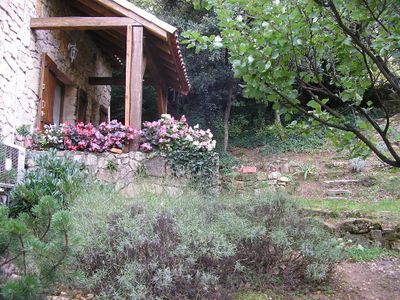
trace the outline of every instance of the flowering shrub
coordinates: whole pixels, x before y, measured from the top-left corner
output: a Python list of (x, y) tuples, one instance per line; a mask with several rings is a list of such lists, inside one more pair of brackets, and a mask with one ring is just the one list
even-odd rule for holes
[(147, 152), (157, 149), (165, 156), (174, 173), (177, 174), (183, 171), (187, 174), (191, 175), (191, 179), (196, 183), (203, 185), (211, 185), (215, 184), (215, 177), (217, 170), (218, 157), (214, 150), (216, 145), (216, 141), (212, 139), (213, 135), (209, 129), (207, 130), (200, 129), (198, 125), (192, 127), (187, 124), (185, 116), (183, 116), (178, 120), (165, 113), (160, 120), (152, 122), (145, 122), (141, 131), (142, 141), (140, 148), (142, 151)]
[(144, 141), (141, 146), (141, 149), (146, 152), (153, 150), (153, 148), (157, 148), (164, 152), (169, 152), (179, 148), (190, 148), (194, 151), (202, 151), (206, 152), (214, 150), (216, 144), (216, 140), (212, 140), (213, 135), (209, 129), (205, 130), (199, 129), (198, 125), (192, 127), (187, 124), (185, 116), (182, 116), (180, 120), (174, 118), (167, 114), (162, 115), (160, 120), (152, 122), (144, 122), (141, 134)]
[(140, 132), (136, 131), (131, 128), (127, 128), (121, 123), (113, 119), (109, 124), (103, 123), (96, 127), (91, 124), (87, 124), (79, 123), (75, 126), (68, 123), (57, 125), (44, 125), (44, 132), (36, 132), (32, 138), (32, 147), (41, 149), (46, 148), (56, 148), (62, 150), (101, 152), (107, 151), (113, 148), (117, 148), (121, 149), (127, 142), (134, 139)]

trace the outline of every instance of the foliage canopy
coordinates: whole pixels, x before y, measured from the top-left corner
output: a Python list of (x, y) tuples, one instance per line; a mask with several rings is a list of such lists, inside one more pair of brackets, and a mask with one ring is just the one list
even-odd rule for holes
[[(290, 120), (292, 114), (301, 113), (306, 114), (315, 125), (320, 123), (344, 132), (340, 138), (341, 142), (349, 143), (356, 139), (361, 142), (353, 145), (356, 152), (362, 154), (364, 144), (383, 161), (394, 166), (400, 166), (400, 158), (387, 137), (391, 119), (383, 104), (379, 92), (374, 95), (375, 104), (371, 101), (363, 101), (367, 90), (379, 87), (385, 87), (398, 98), (400, 97), (400, 50), (399, 4), (394, 1), (381, 1), (359, 0), (348, 1), (320, 0), (309, 1), (305, 0), (265, 1), (261, 0), (208, 0), (201, 3), (216, 13), (221, 35), (204, 37), (192, 31), (187, 34), (191, 46), (204, 48), (204, 42), (210, 47), (225, 47), (229, 50), (231, 62), (235, 76), (244, 80), (244, 95), (265, 102), (272, 102), (275, 108), (286, 114), (286, 120)], [(373, 106), (381, 107), (384, 111), (386, 123), (380, 126), (370, 114)], [(333, 108), (335, 102), (346, 108), (345, 114)], [(384, 147), (379, 147), (375, 137), (379, 137)], [(354, 118), (347, 118), (350, 111)]]

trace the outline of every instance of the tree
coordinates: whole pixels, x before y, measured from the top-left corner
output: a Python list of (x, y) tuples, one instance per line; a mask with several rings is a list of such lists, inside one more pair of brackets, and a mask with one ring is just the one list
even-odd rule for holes
[[(358, 155), (366, 147), (373, 152), (383, 161), (392, 166), (400, 167), (400, 157), (389, 138), (390, 116), (384, 105), (379, 93), (375, 92), (376, 103), (369, 101), (364, 106), (363, 95), (368, 90), (386, 86), (400, 99), (400, 21), (400, 5), (396, 1), (368, 0), (337, 1), (333, 0), (291, 0), (277, 1), (253, 0), (207, 0), (201, 2), (215, 12), (218, 18), (218, 25), (223, 45), (229, 50), (231, 63), (236, 77), (244, 80), (244, 96), (270, 102), (289, 120), (293, 114), (301, 113), (309, 117), (313, 124), (322, 124), (338, 130), (340, 143), (353, 144), (354, 155)], [(370, 114), (378, 107), (382, 108), (385, 118), (385, 124), (381, 125)], [(351, 114), (335, 109), (333, 103), (338, 103)], [(380, 147), (376, 137), (380, 140), (384, 147)], [(192, 41), (196, 43), (196, 37), (192, 37)]]

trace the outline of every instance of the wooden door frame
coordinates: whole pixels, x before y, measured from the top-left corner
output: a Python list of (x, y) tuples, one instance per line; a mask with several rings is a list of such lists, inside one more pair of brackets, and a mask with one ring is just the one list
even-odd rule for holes
[[(51, 74), (55, 77), (56, 83), (60, 85), (62, 89), (62, 93), (60, 103), (61, 107), (60, 108), (60, 113), (59, 120), (60, 118), (60, 123), (63, 122), (63, 118), (65, 94), (65, 88), (69, 85), (73, 85), (73, 83), (65, 73), (58, 69), (57, 65), (45, 51), (42, 55), (41, 73), (40, 88), (39, 94), (38, 117), (38, 126), (42, 131), (44, 126), (43, 109), (45, 100), (44, 98), (45, 94), (44, 93), (46, 86), (45, 84), (46, 72), (53, 73)], [(54, 103), (54, 97), (53, 100)]]

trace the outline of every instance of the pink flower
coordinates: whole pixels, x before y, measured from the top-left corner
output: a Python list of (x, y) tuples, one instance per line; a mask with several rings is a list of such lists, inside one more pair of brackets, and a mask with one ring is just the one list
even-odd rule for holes
[(187, 120), (184, 114), (183, 116), (182, 114), (181, 118), (181, 122), (186, 122)]
[(148, 143), (144, 143), (140, 145), (140, 149), (145, 152), (149, 152), (153, 149), (152, 146)]

